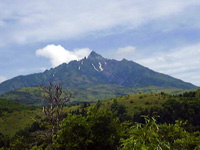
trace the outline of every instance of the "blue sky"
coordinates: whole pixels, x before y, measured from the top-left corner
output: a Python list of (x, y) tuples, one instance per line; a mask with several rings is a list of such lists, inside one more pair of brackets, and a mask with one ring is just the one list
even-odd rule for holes
[(116, 59), (120, 60), (124, 58), (135, 61), (156, 71), (167, 74), (199, 86), (200, 84), (200, 0), (194, 0), (129, 0), (125, 1), (115, 0), (103, 0), (99, 1), (93, 0), (75, 1), (62, 0), (58, 1), (48, 0), (36, 0), (32, 1), (22, 0), (8, 0), (0, 2), (0, 83), (13, 77), (20, 75), (26, 75), (32, 73), (40, 72), (63, 63), (78, 59), (88, 55), (93, 50), (107, 58)]

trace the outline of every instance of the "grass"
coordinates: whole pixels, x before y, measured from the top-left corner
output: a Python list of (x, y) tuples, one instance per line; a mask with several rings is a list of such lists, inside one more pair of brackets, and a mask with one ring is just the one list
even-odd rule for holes
[[(0, 108), (1, 112), (0, 119), (0, 133), (1, 133), (10, 137), (11, 138), (19, 131), (29, 127), (36, 121), (40, 121), (40, 119), (44, 117), (44, 115), (42, 111), (42, 108), (32, 106), (28, 106), (15, 102), (9, 100), (1, 99), (0, 100)], [(64, 112), (69, 112), (75, 110), (79, 107), (81, 106), (77, 105), (75, 106), (68, 107), (70, 106), (68, 106), (64, 107)]]
[(39, 115), (39, 116), (41, 115), (41, 111), (38, 109), (34, 110), (28, 110), (18, 111), (11, 113), (9, 113), (1, 117), (0, 118), (0, 132), (4, 134), (4, 135), (8, 135), (9, 137), (13, 137), (17, 132), (26, 128), (27, 127), (31, 126), (35, 119), (37, 119), (36, 116)]
[(2, 99), (0, 99), (0, 132), (11, 137), (15, 135), (15, 133), (29, 126), (34, 122), (34, 117), (35, 119), (37, 115), (40, 115), (41, 117), (41, 112), (37, 107), (33, 106), (27, 106), (13, 101)]
[(136, 113), (144, 109), (149, 109), (156, 106), (157, 107), (161, 107), (163, 103), (171, 97), (170, 95), (164, 95), (153, 93), (152, 94), (146, 93), (141, 93), (143, 94), (138, 94), (122, 96), (120, 97), (114, 98), (110, 100), (102, 101), (102, 107), (106, 108), (110, 108), (114, 101), (115, 101), (119, 104), (124, 106), (125, 107), (127, 111), (127, 115), (131, 117)]

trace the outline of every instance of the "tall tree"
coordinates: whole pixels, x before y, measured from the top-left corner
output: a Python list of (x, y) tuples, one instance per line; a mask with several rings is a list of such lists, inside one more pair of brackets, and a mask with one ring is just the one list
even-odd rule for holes
[(52, 135), (56, 133), (59, 130), (61, 122), (63, 118), (63, 112), (62, 114), (63, 106), (67, 103), (65, 102), (69, 102), (71, 95), (64, 93), (64, 92), (61, 85), (59, 84), (54, 84), (50, 82), (49, 86), (42, 86), (42, 88), (44, 91), (45, 92), (43, 96), (47, 101), (48, 99), (48, 105), (43, 107), (43, 111), (45, 115), (49, 128), (49, 132), (46, 133), (47, 138), (48, 137), (52, 137)]

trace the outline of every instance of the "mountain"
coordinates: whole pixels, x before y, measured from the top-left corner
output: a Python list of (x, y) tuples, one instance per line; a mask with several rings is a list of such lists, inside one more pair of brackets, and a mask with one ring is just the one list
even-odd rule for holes
[(12, 79), (6, 81), (0, 84), (0, 93), (4, 93), (9, 91), (18, 89), (26, 87), (33, 87), (42, 85), (46, 85), (50, 82), (61, 83), (63, 88), (67, 89), (76, 88), (86, 88), (99, 85), (108, 84), (113, 84), (128, 87), (143, 87), (148, 86), (169, 87), (187, 89), (193, 89), (197, 88), (196, 86), (178, 79), (171, 77), (167, 75), (156, 72), (148, 68), (136, 63), (132, 61), (129, 61), (125, 59), (119, 61), (112, 59), (107, 59), (96, 53), (96, 52), (92, 51), (88, 57), (78, 61), (72, 61), (67, 64), (65, 62), (57, 67), (47, 70), (42, 73), (38, 73), (24, 76), (19, 76)]

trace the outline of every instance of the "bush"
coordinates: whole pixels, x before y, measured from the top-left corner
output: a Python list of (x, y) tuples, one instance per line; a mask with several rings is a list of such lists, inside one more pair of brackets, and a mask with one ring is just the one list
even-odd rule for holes
[(151, 118), (145, 117), (146, 124), (138, 124), (138, 123), (130, 128), (128, 133), (129, 137), (125, 139), (122, 139), (122, 150), (133, 150), (131, 149), (138, 150), (145, 149), (150, 150), (157, 149), (161, 150), (162, 149), (169, 149), (167, 150), (174, 149), (196, 149), (196, 150), (200, 148), (200, 132), (190, 133), (184, 130), (182, 126), (186, 124), (181, 122), (176, 122), (176, 124), (168, 124), (170, 125), (165, 124), (161, 124), (161, 125), (157, 124), (155, 119), (153, 117)]
[(116, 150), (119, 145), (121, 130), (119, 121), (113, 116), (112, 112), (105, 109), (98, 109), (96, 106), (91, 108), (90, 109), (87, 114), (87, 118), (80, 115), (68, 115), (66, 119), (64, 119), (60, 130), (57, 135), (55, 135), (53, 140), (54, 142), (53, 144), (54, 148), (70, 150), (76, 149), (87, 150), (93, 149), (98, 150), (103, 150), (101, 149), (108, 150)]
[(131, 105), (133, 103), (135, 102), (132, 100), (130, 100)]
[(1, 133), (0, 134), (0, 148), (4, 147), (8, 147), (9, 145), (9, 140), (8, 136), (6, 136)]

